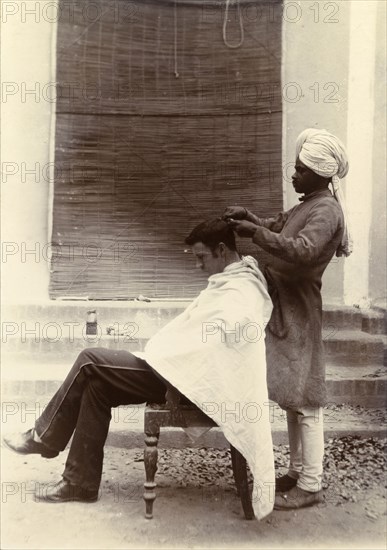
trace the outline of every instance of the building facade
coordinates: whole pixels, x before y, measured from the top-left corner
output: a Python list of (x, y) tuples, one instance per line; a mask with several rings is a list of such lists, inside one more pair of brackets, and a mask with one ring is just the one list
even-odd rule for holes
[[(187, 197), (194, 204), (186, 226), (193, 226), (197, 217), (206, 217), (227, 204), (227, 191), (232, 199), (229, 203), (247, 203), (263, 215), (290, 208), (299, 201), (291, 186), (295, 138), (306, 127), (327, 128), (347, 144), (351, 170), (343, 183), (355, 246), (350, 259), (333, 258), (323, 279), (324, 303), (364, 307), (385, 304), (385, 275), (386, 255), (384, 86), (385, 62), (385, 3), (380, 1), (294, 2), (239, 2), (237, 6), (221, 2), (180, 2), (182, 11), (175, 12), (172, 4), (166, 3), (166, 24), (150, 22), (148, 11), (153, 4), (139, 1), (126, 3), (126, 12), (108, 15), (138, 30), (145, 13), (150, 37), (158, 30), (157, 49), (162, 52), (159, 77), (168, 72), (184, 92), (166, 103), (158, 100), (156, 113), (151, 92), (146, 103), (139, 91), (125, 95), (124, 107), (119, 102), (120, 121), (134, 115), (143, 122), (145, 114), (155, 117), (179, 116), (178, 126), (169, 118), (167, 131), (154, 130), (159, 138), (135, 153), (147, 163), (152, 156), (152, 148), (167, 146), (169, 134), (177, 138), (169, 144), (172, 151), (183, 151), (188, 142), (180, 124), (191, 124), (189, 136), (196, 133), (203, 147), (189, 157), (186, 167), (201, 158), (205, 173), (197, 189), (187, 188), (182, 203), (176, 202), (176, 213), (187, 208)], [(178, 180), (183, 156), (171, 157), (166, 178), (175, 190), (160, 203), (143, 225), (129, 226), (127, 218), (134, 213), (123, 207), (117, 184), (117, 178), (113, 178), (116, 206), (115, 235), (120, 222), (125, 233), (117, 256), (114, 250), (105, 263), (101, 255), (110, 245), (89, 236), (111, 231), (108, 223), (97, 215), (103, 206), (95, 207), (95, 216), (81, 218), (85, 202), (76, 186), (60, 196), (57, 182), (75, 182), (94, 177), (87, 162), (78, 174), (79, 160), (71, 162), (77, 134), (81, 136), (84, 119), (70, 114), (63, 98), (63, 83), (79, 79), (81, 93), (85, 93), (85, 66), (89, 72), (89, 84), (108, 72), (113, 60), (101, 46), (85, 57), (85, 32), (92, 33), (100, 46), (109, 39), (97, 35), (108, 31), (103, 14), (106, 1), (84, 3), (72, 17), (82, 17), (84, 28), (80, 33), (80, 19), (69, 20), (69, 2), (43, 1), (2, 3), (3, 46), (14, 54), (3, 62), (2, 248), (3, 300), (12, 303), (45, 303), (55, 298), (85, 296), (107, 299), (133, 297), (141, 293), (157, 299), (189, 298), (197, 288), (189, 285), (178, 287), (177, 282), (191, 276), (185, 257), (173, 257), (180, 268), (171, 275), (166, 257), (179, 243), (183, 213), (174, 227), (163, 222), (175, 214), (171, 204), (179, 192), (172, 175)], [(219, 51), (208, 49), (214, 60), (231, 55), (227, 69), (249, 71), (247, 78), (214, 72), (204, 83), (204, 95), (198, 107), (188, 89), (202, 73), (184, 74), (185, 67), (190, 66), (190, 51), (198, 52), (195, 36), (212, 28)], [(74, 111), (103, 119), (112, 114), (107, 103), (95, 102), (98, 92), (90, 89)], [(134, 150), (140, 132), (132, 123), (125, 135), (132, 135), (131, 141), (109, 157), (110, 167)], [(241, 172), (239, 167), (248, 165), (247, 159), (237, 160), (248, 148), (250, 157), (258, 150), (257, 171)], [(215, 118), (218, 109), (223, 121), (206, 137), (202, 122), (204, 116)], [(150, 172), (134, 163), (138, 181), (151, 181)], [(113, 125), (98, 134), (106, 153)], [(254, 136), (253, 145), (242, 138), (221, 142), (226, 127), (230, 136)], [(198, 30), (188, 41), (186, 22), (194, 16)], [(216, 174), (209, 172), (213, 156), (206, 155), (207, 150), (218, 150)], [(100, 206), (111, 200), (102, 187), (97, 193)], [(126, 292), (124, 281), (132, 276), (141, 282)], [(141, 184), (127, 204), (142, 202)], [(76, 70), (71, 78), (62, 72), (72, 59)], [(261, 116), (263, 121), (251, 128), (241, 121)], [(66, 222), (72, 214), (71, 226), (80, 232), (68, 238)], [(62, 210), (63, 200), (79, 205), (72, 211)], [(160, 254), (152, 258), (152, 244), (157, 240)], [(152, 188), (143, 191), (156, 196), (157, 178)], [(239, 180), (251, 179), (247, 193)], [(143, 35), (136, 35), (137, 44), (148, 44)], [(126, 62), (117, 62), (116, 80)], [(152, 137), (152, 122), (147, 133), (138, 140)], [(253, 185), (255, 177), (265, 183), (262, 188)], [(93, 191), (87, 198), (89, 207), (93, 208)], [(188, 183), (201, 171), (186, 175)], [(259, 171), (269, 163), (272, 172)], [(154, 93), (164, 93), (162, 82)], [(152, 158), (154, 168), (162, 156)], [(119, 270), (121, 276), (115, 279), (111, 273)], [(98, 166), (98, 147), (93, 163)], [(68, 117), (73, 116), (70, 135)], [(164, 286), (154, 287), (158, 279)], [(183, 52), (182, 39), (188, 42)], [(265, 58), (273, 61), (265, 67)], [(258, 65), (255, 79), (254, 62)], [(163, 240), (160, 235), (173, 235)]]

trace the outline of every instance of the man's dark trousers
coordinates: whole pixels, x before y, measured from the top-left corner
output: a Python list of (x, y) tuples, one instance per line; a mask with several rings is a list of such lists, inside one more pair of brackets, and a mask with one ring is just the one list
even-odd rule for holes
[(94, 490), (99, 488), (102, 472), (104, 446), (108, 433), (111, 416), (111, 408), (121, 405), (136, 404), (152, 401), (161, 403), (165, 401), (166, 386), (162, 378), (143, 360), (126, 351), (118, 351), (102, 348), (89, 348), (80, 353), (68, 375), (35, 424), (36, 433), (47, 446), (58, 451), (64, 450), (73, 433), (74, 434), (63, 475), (64, 479), (85, 489)]

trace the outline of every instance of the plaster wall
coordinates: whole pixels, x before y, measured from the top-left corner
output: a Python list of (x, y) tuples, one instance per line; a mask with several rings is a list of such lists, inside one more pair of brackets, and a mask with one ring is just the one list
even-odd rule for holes
[[(347, 132), (347, 104), (349, 52), (348, 48), (349, 28), (349, 2), (340, 2), (330, 3), (304, 0), (300, 2), (285, 2), (284, 6), (288, 5), (287, 11), (284, 11), (283, 36), (283, 157), (284, 187), (284, 208), (288, 209), (298, 203), (298, 195), (294, 192), (291, 182), (295, 157), (295, 142), (299, 133), (307, 127), (324, 128), (340, 137), (345, 144)], [(334, 257), (323, 276), (323, 302), (333, 304), (343, 304), (343, 259)], [(342, 186), (345, 190), (345, 180)]]
[(52, 58), (54, 52), (52, 48), (56, 24), (52, 22), (52, 1), (42, 0), (38, 2), (7, 2), (2, 5), (2, 198), (2, 297), (5, 302), (25, 303), (48, 299), (49, 269), (49, 236), (48, 217), (50, 197), (50, 145), (53, 99), (55, 95), (52, 85), (54, 81)]
[(387, 231), (386, 220), (386, 133), (385, 123), (386, 101), (385, 89), (386, 59), (385, 55), (386, 49), (386, 2), (378, 2), (376, 37), (375, 84), (375, 106), (372, 174), (373, 185), (372, 190), (372, 214), (370, 234), (369, 292), (370, 299), (372, 304), (386, 306), (386, 267), (387, 263), (386, 252), (387, 247), (386, 238)]

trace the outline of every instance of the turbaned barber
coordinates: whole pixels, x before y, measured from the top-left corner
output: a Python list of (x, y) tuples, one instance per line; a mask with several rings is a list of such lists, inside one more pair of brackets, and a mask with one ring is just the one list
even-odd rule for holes
[[(274, 308), (266, 333), (266, 338), (269, 397), (287, 411), (290, 460), (288, 473), (276, 479), (275, 509), (293, 509), (316, 504), (322, 501), (322, 482), (324, 447), (323, 420), (322, 406), (326, 403), (325, 367), (322, 336), (322, 299), (321, 294), (322, 276), (333, 255), (347, 256), (351, 253), (352, 245), (347, 225), (344, 200), (340, 187), (340, 179), (346, 176), (349, 167), (345, 147), (339, 139), (325, 130), (305, 129), (296, 140), (296, 156), (295, 171), (292, 178), (295, 191), (304, 195), (300, 198), (301, 204), (272, 218), (263, 219), (256, 216), (244, 207), (235, 206), (226, 208), (224, 217), (239, 236), (251, 238), (254, 243), (271, 254), (271, 261), (265, 271)], [(328, 189), (331, 183), (333, 192)]]

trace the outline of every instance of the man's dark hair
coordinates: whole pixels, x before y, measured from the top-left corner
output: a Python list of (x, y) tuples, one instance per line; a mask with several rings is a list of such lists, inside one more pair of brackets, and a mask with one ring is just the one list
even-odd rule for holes
[(220, 218), (216, 218), (202, 222), (193, 229), (189, 236), (185, 240), (186, 245), (192, 245), (198, 242), (202, 242), (214, 252), (217, 246), (222, 242), (231, 250), (236, 251), (236, 246), (234, 233), (230, 226), (225, 221)]

